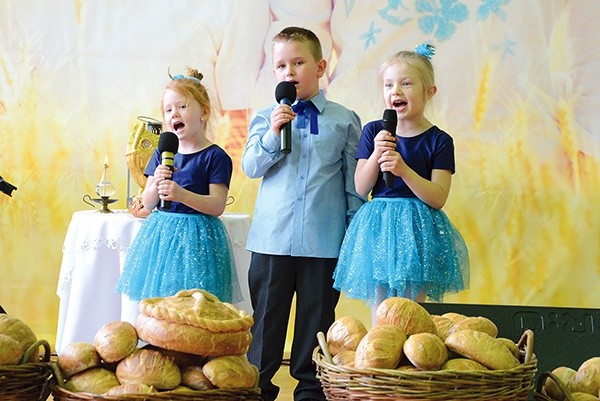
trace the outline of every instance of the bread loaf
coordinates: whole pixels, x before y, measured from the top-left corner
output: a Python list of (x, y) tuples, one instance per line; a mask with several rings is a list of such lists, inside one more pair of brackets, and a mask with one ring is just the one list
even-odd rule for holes
[(478, 362), (467, 358), (453, 358), (455, 359), (450, 359), (442, 365), (441, 370), (448, 370), (467, 371), (471, 371), (488, 370), (487, 368)]
[(439, 315), (431, 315), (433, 321), (436, 326), (437, 333), (439, 337), (443, 340), (448, 336), (450, 328), (456, 323), (449, 318)]
[(181, 371), (182, 376), (181, 385), (185, 386), (194, 390), (205, 390), (214, 389), (215, 387), (203, 372), (203, 368), (199, 366), (189, 366), (185, 368)]
[(64, 378), (67, 379), (72, 376), (87, 369), (101, 366), (101, 362), (100, 357), (93, 345), (85, 342), (74, 342), (63, 348), (57, 358), (58, 365)]
[(474, 330), (466, 329), (451, 334), (446, 338), (445, 343), (450, 350), (458, 354), (476, 361), (490, 369), (496, 370), (509, 369), (519, 366), (519, 360), (513, 356), (506, 346), (496, 341), (495, 338), (486, 333)]
[[(557, 383), (551, 378), (547, 378), (544, 384), (544, 390), (546, 394), (550, 397), (555, 400), (564, 400), (566, 396), (563, 391)], [(567, 384), (576, 372), (574, 369), (564, 366), (556, 367), (552, 372), (562, 384), (567, 385)]]
[(181, 382), (181, 373), (179, 368), (174, 362), (172, 358), (168, 357), (157, 351), (145, 349), (139, 349), (122, 360), (117, 366), (116, 371), (116, 375), (121, 384), (134, 383), (142, 383), (160, 390), (167, 390), (176, 388)]
[(400, 327), (388, 325), (377, 325), (372, 327), (362, 339), (357, 347), (355, 355), (355, 368), (374, 368), (393, 369), (397, 366), (401, 359), (403, 354), (403, 345), (406, 340), (406, 336)]
[(466, 329), (470, 329), (479, 331), (484, 332), (488, 334), (493, 337), (497, 337), (498, 333), (498, 329), (494, 322), (485, 317), (479, 316), (477, 317), (469, 317), (462, 319), (457, 322), (449, 329), (448, 334), (451, 334), (458, 331)]
[(448, 352), (445, 344), (437, 335), (430, 333), (417, 333), (408, 337), (403, 346), (403, 352), (410, 362), (416, 367), (422, 370), (439, 370), (444, 363), (448, 360)]
[(246, 357), (242, 355), (231, 355), (216, 357), (205, 364), (202, 369), (205, 375), (215, 387), (220, 389), (235, 388), (251, 388), (258, 384), (258, 369), (248, 361)]
[(362, 338), (367, 332), (365, 325), (358, 318), (351, 316), (344, 316), (337, 319), (329, 328), (326, 336), (328, 348), (332, 355), (335, 355), (345, 350), (350, 350), (354, 351)]
[(350, 350), (344, 350), (340, 352), (333, 356), (333, 363), (338, 366), (354, 367), (356, 351)]
[(581, 392), (590, 394), (596, 396), (600, 393), (600, 357), (592, 357), (583, 362), (567, 384), (568, 388), (573, 392)]
[(140, 339), (152, 345), (170, 350), (205, 356), (241, 355), (247, 353), (251, 340), (250, 329), (253, 323), (252, 317), (246, 312), (238, 309), (230, 304), (220, 302), (217, 297), (203, 290), (186, 290), (178, 292), (174, 297), (144, 299), (140, 303), (140, 311), (136, 323), (136, 327)]
[(103, 361), (109, 363), (118, 362), (136, 350), (138, 342), (138, 338), (136, 330), (131, 323), (124, 321), (112, 321), (101, 326), (94, 336), (93, 345)]
[(376, 310), (376, 325), (390, 325), (398, 327), (408, 336), (418, 333), (425, 332), (437, 334), (436, 326), (430, 314), (426, 309), (416, 302), (407, 298), (397, 297), (392, 297), (383, 301)]

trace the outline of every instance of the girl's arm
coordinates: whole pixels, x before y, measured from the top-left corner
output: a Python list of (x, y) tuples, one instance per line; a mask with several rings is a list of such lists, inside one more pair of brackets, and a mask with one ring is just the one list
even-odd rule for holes
[(201, 195), (185, 189), (176, 184), (174, 185), (172, 195), (172, 200), (180, 202), (202, 213), (215, 216), (219, 216), (224, 212), (226, 205), (228, 193), (228, 187), (224, 184), (209, 184), (209, 195)]
[(383, 152), (387, 150), (394, 150), (396, 145), (395, 142), (395, 138), (387, 130), (381, 130), (375, 137), (373, 151), (368, 159), (359, 159), (358, 162), (355, 174), (355, 184), (357, 193), (362, 196), (366, 196), (372, 189), (375, 185), (379, 174), (381, 170), (380, 161)]

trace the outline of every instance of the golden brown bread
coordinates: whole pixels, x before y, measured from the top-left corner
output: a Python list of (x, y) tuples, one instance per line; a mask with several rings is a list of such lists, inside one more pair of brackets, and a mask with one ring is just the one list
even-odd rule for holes
[(454, 321), (446, 317), (439, 315), (431, 315), (433, 321), (436, 326), (437, 332), (439, 337), (443, 340), (447, 337), (449, 333), (450, 328), (456, 323)]
[(181, 373), (179, 368), (174, 362), (173, 358), (168, 357), (157, 351), (145, 349), (139, 349), (118, 363), (116, 370), (116, 376), (121, 384), (134, 383), (141, 383), (155, 388), (161, 390), (168, 390), (173, 389), (180, 385), (181, 381)]
[(328, 348), (332, 355), (335, 355), (345, 350), (355, 350), (362, 338), (367, 332), (365, 325), (358, 318), (351, 316), (344, 316), (337, 319), (329, 328), (326, 336)]
[(567, 384), (568, 388), (573, 392), (578, 392), (587, 393), (596, 396), (600, 391), (600, 357), (592, 357), (583, 362)]
[(340, 352), (333, 356), (333, 363), (338, 366), (354, 367), (356, 351), (352, 350), (344, 350)]
[(401, 328), (404, 333), (408, 336), (414, 334), (424, 332), (428, 332), (433, 334), (437, 334), (436, 326), (430, 314), (426, 309), (416, 302), (407, 298), (397, 297), (392, 297), (383, 301), (376, 310), (376, 325), (392, 325)]
[(450, 350), (458, 354), (476, 361), (490, 369), (496, 370), (509, 369), (519, 366), (519, 360), (513, 356), (507, 347), (500, 343), (493, 337), (486, 333), (474, 330), (466, 329), (451, 334), (446, 338), (445, 343)]
[(357, 347), (355, 355), (355, 368), (373, 368), (394, 369), (401, 360), (403, 353), (402, 347), (406, 340), (406, 336), (400, 327), (389, 325), (376, 325), (370, 329), (362, 339)]
[(258, 369), (247, 360), (246, 356), (242, 355), (229, 355), (214, 358), (205, 364), (202, 369), (204, 374), (214, 386), (221, 389), (234, 388), (252, 388), (257, 384), (259, 374)]
[(493, 337), (497, 337), (498, 333), (498, 329), (494, 322), (487, 318), (480, 316), (475, 317), (469, 317), (462, 319), (457, 322), (449, 329), (448, 334), (449, 335), (455, 332), (466, 329), (470, 329), (484, 332), (488, 334)]
[(444, 363), (448, 360), (448, 353), (447, 348), (441, 338), (434, 334), (430, 333), (417, 333), (408, 337), (403, 346), (403, 352), (410, 362), (416, 367), (422, 370), (439, 370)]
[(171, 297), (145, 299), (140, 302), (140, 311), (136, 323), (136, 327), (140, 339), (152, 345), (170, 350), (198, 355), (209, 356), (237, 355), (246, 354), (251, 341), (250, 329), (253, 323), (253, 318), (246, 312), (238, 309), (230, 304), (220, 302), (217, 297), (205, 291), (196, 289), (181, 291)]
[(441, 370), (448, 370), (469, 371), (487, 370), (489, 369), (478, 362), (467, 358), (453, 358), (455, 359), (450, 359), (442, 365)]
[(181, 385), (190, 388), (194, 390), (205, 390), (214, 389), (215, 387), (205, 375), (201, 366), (188, 366), (183, 369), (181, 373), (182, 375)]

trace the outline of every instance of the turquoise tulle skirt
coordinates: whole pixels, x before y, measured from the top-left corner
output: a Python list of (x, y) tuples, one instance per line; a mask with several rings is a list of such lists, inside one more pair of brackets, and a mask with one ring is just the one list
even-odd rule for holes
[(221, 301), (234, 303), (242, 300), (241, 292), (235, 267), (235, 263), (229, 238), (222, 221), (217, 217), (201, 214), (186, 214), (157, 211), (150, 214), (143, 223), (127, 254), (122, 274), (116, 285), (116, 291), (124, 293), (134, 300), (140, 300), (145, 298), (170, 296), (181, 290), (197, 288), (205, 290), (217, 296)]
[(399, 296), (414, 299), (420, 294), (425, 294), (430, 299), (441, 303), (444, 294), (455, 293), (468, 288), (470, 271), (467, 247), (462, 237), (443, 211), (432, 208), (416, 198), (375, 198), (359, 209), (350, 224), (343, 241), (337, 266), (334, 275), (334, 287), (350, 298), (360, 299), (373, 304), (380, 302), (382, 297), (381, 290), (386, 292), (383, 297)]

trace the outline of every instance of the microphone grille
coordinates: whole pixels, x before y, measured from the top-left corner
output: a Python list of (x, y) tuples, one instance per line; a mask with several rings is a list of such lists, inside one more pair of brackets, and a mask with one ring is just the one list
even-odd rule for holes
[(279, 103), (284, 99), (288, 99), (291, 103), (295, 102), (297, 95), (296, 87), (293, 83), (286, 81), (281, 81), (276, 87), (275, 92), (275, 96), (278, 103)]
[(397, 121), (397, 115), (396, 110), (392, 109), (388, 109), (384, 110), (382, 121), (383, 121), (383, 127), (384, 129), (393, 133), (395, 132)]
[(165, 131), (160, 134), (157, 148), (158, 148), (159, 152), (166, 152), (177, 153), (179, 141), (177, 136), (173, 132)]

